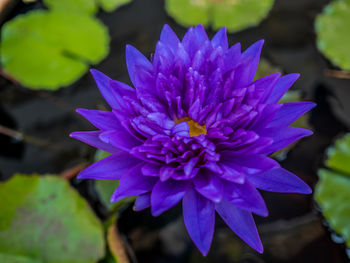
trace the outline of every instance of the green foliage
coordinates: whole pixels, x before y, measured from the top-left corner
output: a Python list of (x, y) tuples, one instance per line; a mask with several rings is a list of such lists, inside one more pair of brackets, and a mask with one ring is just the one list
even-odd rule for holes
[(344, 238), (346, 241), (348, 246), (350, 246), (350, 171), (350, 167), (349, 163), (350, 159), (350, 134), (348, 134), (337, 140), (334, 146), (327, 151), (328, 158), (325, 163), (332, 171), (324, 169), (321, 169), (318, 174), (320, 179), (316, 186), (314, 198), (321, 208), (324, 216), (330, 224), (331, 228)]
[(1, 35), (0, 50), (1, 55), (0, 62), (5, 72), (28, 88), (37, 89), (56, 90), (61, 87), (71, 84), (85, 74), (90, 66), (98, 63), (107, 56), (109, 49), (109, 37), (107, 28), (97, 19), (91, 15), (97, 12), (99, 4), (104, 11), (112, 11), (120, 6), (132, 2), (129, 0), (44, 0), (45, 4), (49, 7), (50, 11), (39, 10), (20, 15), (6, 23), (3, 27)]
[(99, 5), (105, 12), (111, 12), (123, 5), (130, 3), (133, 0), (58, 0), (44, 0), (44, 2), (50, 9), (59, 11), (72, 12), (91, 14), (93, 14), (97, 12)]
[(350, 20), (350, 0), (339, 0), (337, 1), (333, 1), (323, 10), (322, 14), (318, 15), (316, 20), (315, 27), (317, 35), (317, 45), (320, 51), (322, 51), (325, 56), (332, 61), (333, 64), (342, 68), (346, 70), (350, 70), (350, 56), (349, 52), (350, 38), (349, 32)]
[(107, 12), (111, 12), (122, 6), (131, 2), (133, 1), (131, 0), (96, 0), (99, 1), (99, 4), (103, 10)]
[(2, 41), (0, 46), (1, 60), (2, 65), (5, 71), (26, 86), (35, 89), (42, 89), (55, 90), (62, 86), (66, 86), (80, 78), (87, 70), (90, 64), (95, 64), (102, 60), (108, 53), (109, 36), (107, 30), (99, 20), (89, 16), (73, 13), (42, 11), (35, 11), (19, 16), (5, 24), (2, 31)]
[(329, 148), (327, 152), (328, 158), (325, 163), (328, 167), (334, 170), (342, 173), (345, 175), (350, 176), (350, 134), (346, 134), (343, 138), (336, 141), (333, 147)]
[(222, 27), (226, 26), (229, 32), (234, 32), (259, 24), (267, 15), (274, 3), (274, 0), (166, 0), (165, 7), (170, 16), (171, 16), (180, 24), (187, 26), (193, 26), (199, 24), (206, 26), (211, 25), (216, 30)]
[(94, 14), (97, 10), (96, 0), (58, 0), (60, 1), (54, 0), (43, 0), (46, 5), (46, 6), (53, 10), (57, 11), (72, 12), (81, 13)]
[(350, 179), (343, 175), (338, 173), (327, 170), (321, 169), (318, 174), (320, 178), (315, 190), (315, 199), (320, 206), (323, 214), (326, 219), (329, 223), (332, 229), (346, 240), (347, 246), (350, 246)]
[(0, 263), (42, 263), (46, 262), (55, 263), (92, 263), (103, 257), (105, 252), (105, 245), (103, 233), (103, 227), (85, 200), (70, 186), (68, 182), (59, 177), (53, 176), (34, 176), (16, 175), (9, 180), (0, 184), (0, 257)]

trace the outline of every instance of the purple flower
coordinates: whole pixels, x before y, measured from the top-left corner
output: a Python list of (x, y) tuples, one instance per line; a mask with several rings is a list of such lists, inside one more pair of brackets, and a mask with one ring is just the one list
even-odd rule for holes
[(91, 70), (100, 91), (113, 110), (106, 111), (80, 109), (76, 110), (99, 130), (84, 132), (73, 132), (71, 136), (99, 149), (112, 153), (112, 155), (88, 167), (80, 173), (79, 178), (88, 179), (120, 180), (120, 185), (111, 196), (111, 203), (129, 196), (138, 196), (135, 202), (135, 211), (150, 208), (155, 217), (182, 201), (184, 223), (190, 236), (203, 255), (208, 253), (213, 237), (216, 211), (233, 231), (250, 246), (262, 254), (263, 248), (251, 213), (266, 217), (268, 213), (264, 200), (257, 189), (276, 192), (311, 193), (311, 189), (298, 177), (284, 169), (274, 160), (267, 156), (301, 138), (313, 134), (309, 130), (288, 126), (298, 118), (316, 105), (311, 102), (277, 103), (300, 75), (290, 74), (282, 77), (279, 72), (253, 81), (258, 65), (263, 41), (258, 41), (242, 53), (239, 43), (229, 48), (225, 28), (221, 29), (210, 41), (202, 25), (189, 29), (181, 42), (169, 26), (165, 25), (151, 62), (132, 46), (126, 46), (126, 63), (134, 88), (110, 78), (96, 70)]

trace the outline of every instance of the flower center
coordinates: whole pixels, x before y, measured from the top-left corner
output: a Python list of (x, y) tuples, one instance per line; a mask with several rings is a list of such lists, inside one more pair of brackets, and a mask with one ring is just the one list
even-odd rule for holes
[(205, 124), (203, 125), (198, 124), (197, 122), (188, 117), (185, 117), (175, 121), (176, 124), (182, 122), (186, 121), (188, 123), (189, 127), (189, 135), (192, 137), (198, 136), (204, 134), (202, 135), (206, 135), (207, 133), (206, 125)]

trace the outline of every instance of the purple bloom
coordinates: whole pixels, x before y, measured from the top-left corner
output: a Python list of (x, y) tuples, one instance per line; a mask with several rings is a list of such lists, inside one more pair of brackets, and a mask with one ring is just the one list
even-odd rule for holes
[(96, 70), (91, 70), (100, 91), (113, 110), (109, 111), (78, 109), (77, 111), (94, 125), (99, 131), (73, 132), (71, 136), (99, 149), (112, 153), (112, 155), (88, 167), (80, 173), (79, 178), (90, 179), (120, 180), (120, 184), (111, 198), (112, 203), (129, 196), (138, 196), (135, 203), (136, 212), (150, 207), (153, 215), (157, 216), (174, 206), (182, 200), (184, 222), (190, 236), (203, 255), (208, 253), (213, 237), (216, 211), (233, 231), (250, 246), (262, 254), (263, 248), (251, 213), (266, 217), (268, 213), (264, 200), (257, 189), (276, 192), (311, 193), (311, 189), (298, 177), (284, 169), (274, 160), (267, 156), (301, 138), (313, 134), (309, 130), (288, 126), (298, 118), (316, 105), (311, 102), (277, 103), (300, 75), (290, 74), (282, 77), (279, 72), (253, 81), (258, 65), (263, 41), (258, 41), (242, 53), (240, 43), (229, 48), (225, 28), (221, 29), (210, 41), (202, 26), (190, 28), (181, 42), (169, 26), (165, 25), (151, 61), (144, 57), (138, 50), (131, 46), (126, 46), (126, 59), (128, 71), (134, 88), (108, 77)]

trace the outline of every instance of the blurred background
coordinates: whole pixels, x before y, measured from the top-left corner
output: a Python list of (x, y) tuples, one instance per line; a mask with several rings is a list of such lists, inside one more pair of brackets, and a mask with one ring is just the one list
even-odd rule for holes
[[(350, 123), (350, 30), (350, 1), (308, 0), (122, 0), (50, 0), (40, 1), (0, 0), (0, 258), (0, 262), (8, 263), (59, 262), (138, 262), (143, 263), (210, 262), (349, 262), (350, 227), (350, 139), (347, 135)], [(109, 198), (117, 183), (75, 179), (77, 173), (89, 164), (104, 157), (104, 153), (68, 137), (72, 131), (95, 129), (75, 112), (75, 108), (108, 109), (87, 69), (94, 68), (119, 81), (130, 83), (125, 64), (125, 45), (130, 43), (150, 58), (164, 24), (169, 24), (181, 38), (188, 27), (199, 23), (204, 24), (212, 37), (219, 27), (228, 26), (230, 45), (241, 42), (243, 50), (256, 41), (265, 38), (258, 75), (260, 77), (279, 71), (285, 73), (301, 73), (301, 77), (282, 101), (314, 100), (318, 106), (294, 125), (312, 129), (315, 134), (273, 155), (283, 167), (295, 173), (315, 190), (313, 195), (263, 193), (270, 213), (268, 218), (255, 217), (265, 249), (264, 254), (259, 255), (237, 238), (218, 217), (213, 244), (208, 257), (202, 257), (187, 235), (183, 223), (179, 206), (154, 219), (148, 210), (136, 213), (132, 209), (132, 199), (123, 200), (115, 204), (109, 204)]]

